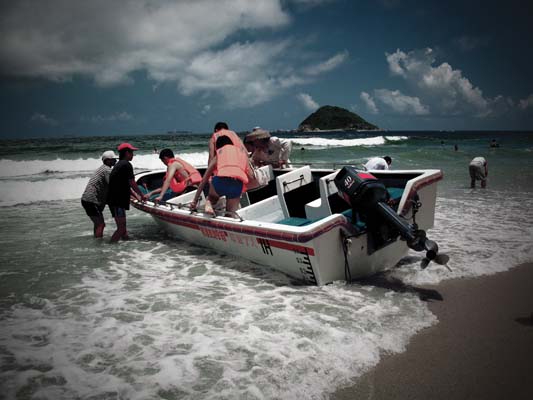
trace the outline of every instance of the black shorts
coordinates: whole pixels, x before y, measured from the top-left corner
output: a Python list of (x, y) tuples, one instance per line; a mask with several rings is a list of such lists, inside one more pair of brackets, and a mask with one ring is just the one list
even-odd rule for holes
[(126, 209), (124, 208), (113, 206), (109, 206), (110, 212), (111, 210), (112, 217), (116, 218), (117, 217), (126, 217)]
[(86, 212), (86, 214), (90, 217), (102, 217), (103, 219), (103, 211), (105, 207), (105, 204), (101, 205), (94, 203), (81, 200), (81, 203)]

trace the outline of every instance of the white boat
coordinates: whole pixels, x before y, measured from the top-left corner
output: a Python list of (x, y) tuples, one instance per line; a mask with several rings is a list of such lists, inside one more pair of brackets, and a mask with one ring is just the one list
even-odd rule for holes
[[(195, 244), (240, 257), (272, 268), (309, 284), (322, 285), (338, 280), (348, 280), (368, 276), (395, 266), (410, 248), (426, 252), (426, 266), (431, 258), (445, 264), (445, 255), (438, 255), (437, 244), (427, 239), (424, 231), (434, 225), (437, 182), (443, 178), (440, 170), (397, 170), (361, 172), (349, 167), (340, 170), (312, 169), (308, 166), (286, 170), (274, 170), (269, 166), (261, 169), (268, 177), (268, 185), (243, 194), (240, 209), (232, 216), (211, 216), (200, 211), (205, 201), (202, 196), (197, 212), (190, 212), (189, 205), (195, 193), (191, 192), (181, 195), (161, 204), (132, 200), (133, 207), (149, 214), (169, 235)], [(164, 171), (138, 173), (136, 179), (138, 184), (150, 190), (161, 186)]]

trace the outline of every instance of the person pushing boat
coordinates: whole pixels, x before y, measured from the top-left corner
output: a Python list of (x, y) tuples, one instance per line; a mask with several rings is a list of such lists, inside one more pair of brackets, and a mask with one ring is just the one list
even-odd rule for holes
[(115, 220), (117, 227), (111, 238), (111, 242), (116, 242), (121, 239), (125, 240), (129, 238), (126, 226), (126, 211), (129, 210), (130, 200), (130, 196), (133, 195), (144, 201), (148, 197), (140, 191), (135, 181), (133, 168), (130, 162), (134, 156), (134, 152), (137, 148), (128, 143), (123, 143), (118, 146), (119, 156), (119, 160), (111, 172), (110, 177), (107, 203)]
[(103, 164), (94, 172), (87, 185), (81, 198), (81, 203), (87, 214), (94, 224), (94, 238), (100, 238), (103, 236), (103, 232), (105, 225), (103, 211), (105, 207), (107, 196), (110, 175), (113, 167), (116, 163), (116, 156), (114, 152), (110, 150), (104, 152), (101, 157), (101, 159)]

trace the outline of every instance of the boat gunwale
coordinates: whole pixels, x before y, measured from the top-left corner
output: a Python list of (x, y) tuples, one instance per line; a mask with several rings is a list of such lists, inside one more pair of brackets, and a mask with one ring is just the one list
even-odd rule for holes
[[(337, 227), (343, 228), (350, 234), (358, 235), (359, 233), (343, 214), (334, 214), (305, 226), (293, 226), (255, 220), (245, 220), (223, 217), (213, 217), (192, 213), (187, 209), (163, 205), (156, 205), (152, 202), (143, 202), (136, 200), (132, 200), (132, 204), (135, 208), (148, 213), (168, 223), (185, 226), (194, 229), (202, 227), (221, 230), (236, 233), (252, 235), (277, 240), (302, 243), (308, 242), (324, 234)], [(421, 175), (407, 182), (405, 187), (409, 186), (409, 192), (402, 197), (402, 206), (398, 213), (403, 216), (410, 210), (412, 204), (409, 200), (413, 198), (417, 191), (442, 179), (443, 175), (441, 170), (394, 170), (396, 171), (385, 171), (393, 175), (405, 173), (421, 173)], [(161, 171), (143, 171), (136, 179), (153, 173), (157, 173)], [(268, 226), (251, 226), (249, 222), (263, 224)], [(162, 207), (169, 207), (168, 211)]]

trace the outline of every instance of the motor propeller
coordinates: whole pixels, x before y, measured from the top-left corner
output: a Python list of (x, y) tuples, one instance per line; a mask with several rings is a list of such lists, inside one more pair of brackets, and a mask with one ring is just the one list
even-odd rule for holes
[(426, 251), (426, 256), (422, 259), (420, 267), (425, 270), (431, 261), (444, 266), (451, 272), (451, 268), (447, 264), (449, 260), (448, 254), (438, 253), (438, 247), (437, 243), (428, 239), (424, 239), (424, 247)]

